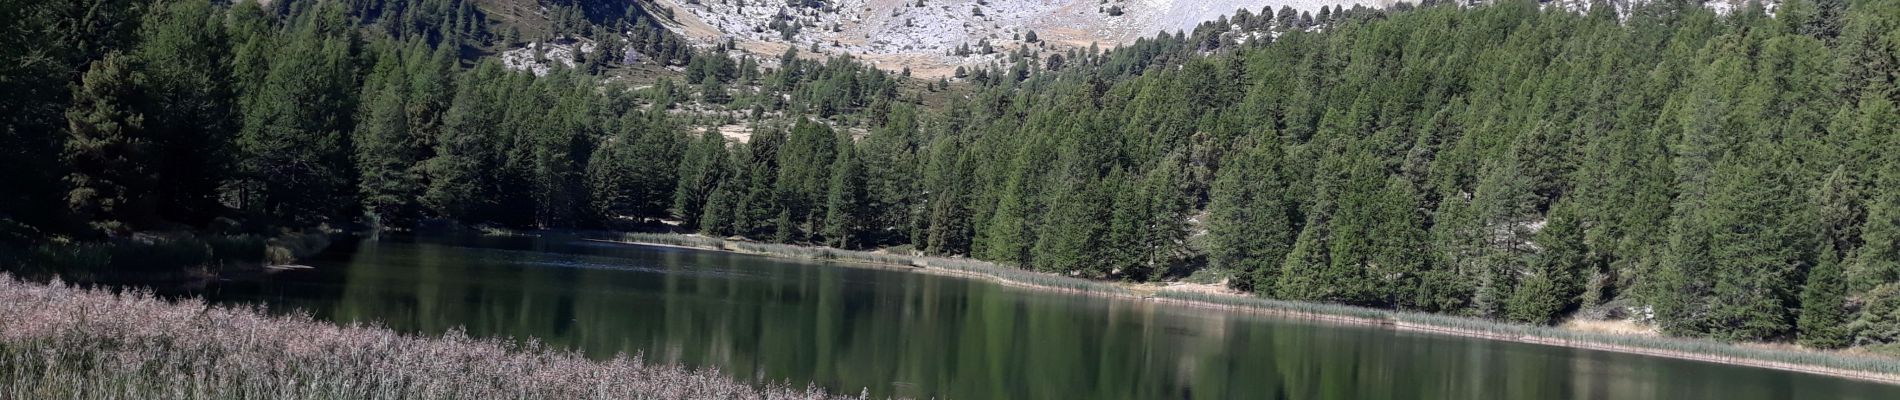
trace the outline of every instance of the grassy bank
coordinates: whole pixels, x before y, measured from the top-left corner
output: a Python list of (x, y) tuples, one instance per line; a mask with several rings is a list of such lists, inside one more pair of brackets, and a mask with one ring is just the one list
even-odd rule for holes
[(209, 306), (197, 300), (169, 302), (141, 292), (115, 293), (54, 284), (30, 284), (0, 273), (0, 398), (13, 399), (158, 399), (266, 398), (281, 399), (532, 399), (841, 399), (812, 388), (798, 389), (780, 385), (757, 387), (728, 379), (716, 371), (648, 364), (638, 356), (604, 361), (589, 360), (574, 352), (547, 348), (531, 342), (525, 344), (472, 338), (454, 332), (442, 337), (410, 336), (375, 327), (334, 325), (302, 316), (269, 316), (255, 309)]
[(316, 254), (331, 245), (327, 233), (312, 232), (286, 232), (270, 237), (255, 235), (196, 235), (188, 233), (176, 233), (157, 235), (142, 234), (135, 237), (96, 242), (53, 242), (25, 245), (0, 245), (0, 270), (7, 270), (25, 278), (42, 281), (56, 277), (73, 282), (96, 283), (143, 283), (161, 281), (199, 280), (234, 272), (256, 270), (263, 266), (285, 264)]
[[(1510, 323), (1483, 319), (1319, 303), (1287, 301), (1245, 296), (1162, 290), (1152, 295), (1156, 300), (1188, 306), (1393, 328), (1401, 330), (1627, 353), (1775, 369), (1900, 384), (1900, 360), (1886, 357), (1803, 350), (1693, 339), (1581, 332), (1554, 327)], [(837, 260), (922, 267), (982, 276), (1017, 285), (1115, 297), (1140, 298), (1135, 293), (1111, 283), (1051, 275), (971, 259), (898, 255), (814, 247), (744, 242), (689, 235), (638, 233), (592, 233), (585, 236), (608, 240), (677, 246), (816, 260)]]

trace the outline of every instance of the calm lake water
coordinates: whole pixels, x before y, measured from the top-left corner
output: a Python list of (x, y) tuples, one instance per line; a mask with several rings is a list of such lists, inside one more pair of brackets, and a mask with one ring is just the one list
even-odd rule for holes
[(1072, 296), (1004, 287), (980, 281), (876, 268), (834, 265), (704, 251), (547, 238), (470, 238), (366, 241), (357, 245), (341, 244), (312, 264), (316, 269), (278, 274), (259, 281), (220, 283), (201, 293), (216, 302), (261, 303), (275, 310), (301, 309), (326, 320), (375, 322), (397, 330), (435, 334), (462, 326), (470, 335), (527, 338), (605, 358), (642, 352), (650, 359), (718, 369), (747, 380), (818, 384), (835, 392), (919, 398), (984, 399), (1165, 399), (1184, 398), (1294, 399), (1900, 399), (1900, 387), (1809, 375), (1622, 354), (1440, 336), (1228, 313), (1135, 301)]

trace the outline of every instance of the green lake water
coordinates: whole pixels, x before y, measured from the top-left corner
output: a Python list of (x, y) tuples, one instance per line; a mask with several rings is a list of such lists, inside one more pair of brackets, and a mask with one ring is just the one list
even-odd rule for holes
[(199, 293), (218, 303), (261, 303), (274, 310), (302, 310), (325, 320), (371, 322), (402, 331), (435, 334), (458, 328), (478, 337), (530, 338), (600, 358), (639, 353), (649, 360), (716, 368), (745, 380), (817, 384), (834, 392), (917, 398), (1007, 399), (1900, 399), (1900, 387), (1804, 374), (1613, 353), (1403, 332), (1004, 287), (983, 281), (853, 265), (836, 265), (706, 251), (550, 238), (389, 239), (342, 245), (308, 263), (316, 269), (275, 274), (255, 281), (221, 282)]

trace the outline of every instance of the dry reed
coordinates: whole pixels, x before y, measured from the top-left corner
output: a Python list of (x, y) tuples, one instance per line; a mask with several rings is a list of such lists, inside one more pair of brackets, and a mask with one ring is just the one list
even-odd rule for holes
[(592, 361), (575, 352), (550, 348), (537, 343), (472, 338), (456, 331), (440, 337), (411, 336), (372, 326), (328, 324), (303, 315), (273, 316), (251, 307), (210, 306), (197, 299), (169, 301), (145, 292), (79, 288), (60, 283), (35, 284), (0, 273), (0, 399), (38, 399), (164, 398), (381, 399), (845, 399), (811, 387), (799, 389), (784, 385), (749, 385), (724, 376), (715, 370), (695, 370), (673, 365), (650, 365), (638, 356)]

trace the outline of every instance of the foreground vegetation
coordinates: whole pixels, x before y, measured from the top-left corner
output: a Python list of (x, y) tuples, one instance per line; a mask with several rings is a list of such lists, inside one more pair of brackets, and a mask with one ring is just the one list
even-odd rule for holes
[(121, 292), (29, 283), (0, 273), (0, 397), (24, 399), (52, 398), (71, 399), (139, 398), (196, 399), (262, 398), (287, 399), (818, 399), (844, 398), (809, 388), (801, 390), (775, 384), (757, 387), (729, 379), (717, 371), (649, 364), (638, 355), (595, 362), (573, 352), (547, 348), (537, 344), (471, 338), (455, 332), (441, 337), (408, 336), (372, 326), (336, 326), (299, 315), (269, 316), (256, 309), (209, 306), (198, 300), (166, 301), (138, 291)]

